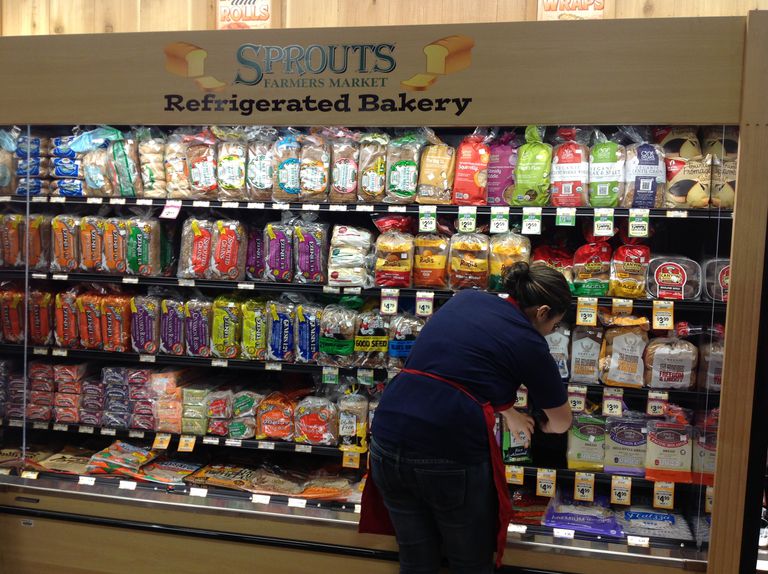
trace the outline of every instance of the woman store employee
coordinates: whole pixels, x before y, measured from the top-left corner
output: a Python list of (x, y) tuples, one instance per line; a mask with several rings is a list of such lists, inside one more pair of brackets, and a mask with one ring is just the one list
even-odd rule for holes
[(544, 336), (552, 332), (571, 304), (571, 292), (562, 274), (542, 264), (516, 263), (505, 278), (506, 297), (473, 290), (461, 291), (442, 307), (424, 326), (401, 373), (387, 385), (374, 419), (370, 457), (371, 472), (363, 496), (361, 532), (392, 533), (392, 525), (400, 548), (400, 573), (437, 573), (444, 555), (453, 574), (481, 574), (493, 571), (493, 551), (497, 549), (497, 564), (501, 561), (511, 509), (500, 450), (494, 435), (495, 412), (502, 414), (510, 430), (528, 443), (534, 431), (534, 419), (513, 409), (518, 387), (525, 384), (531, 405), (547, 417), (540, 430), (549, 433), (564, 433), (571, 426), (571, 413), (565, 388)]

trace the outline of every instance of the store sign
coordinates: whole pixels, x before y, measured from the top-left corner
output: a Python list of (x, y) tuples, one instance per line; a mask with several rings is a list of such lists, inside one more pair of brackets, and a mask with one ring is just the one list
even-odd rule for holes
[(272, 0), (218, 0), (216, 28), (220, 30), (252, 29), (272, 28), (273, 22)]
[(538, 0), (538, 20), (548, 21), (555, 20), (571, 20), (594, 19), (601, 19), (604, 17), (605, 5), (605, 0)]

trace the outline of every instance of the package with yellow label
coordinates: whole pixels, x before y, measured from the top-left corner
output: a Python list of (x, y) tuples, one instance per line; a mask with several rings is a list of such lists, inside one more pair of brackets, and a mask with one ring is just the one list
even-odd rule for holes
[(426, 130), (429, 135), (430, 144), (425, 147), (421, 155), (419, 176), (417, 188), (416, 201), (421, 204), (451, 204), (455, 168), (456, 154), (455, 149), (438, 139), (431, 130)]
[(449, 238), (436, 234), (418, 234), (414, 241), (415, 254), (414, 259), (413, 282), (414, 287), (419, 288), (444, 289), (448, 288), (448, 272)]
[(389, 319), (380, 312), (378, 307), (361, 313), (357, 317), (355, 331), (353, 365), (358, 367), (375, 368), (386, 368), (388, 343)]
[(492, 290), (502, 290), (506, 272), (511, 268), (513, 264), (521, 261), (526, 263), (530, 262), (531, 250), (530, 240), (526, 237), (513, 232), (509, 232), (495, 235), (490, 239), (490, 283), (489, 288)]
[(610, 269), (609, 290), (610, 296), (625, 298), (644, 298), (646, 290), (646, 273), (650, 257), (650, 248), (643, 245), (624, 245), (617, 248), (613, 254)]
[(489, 270), (489, 246), (490, 242), (488, 236), (477, 233), (461, 233), (453, 235), (450, 242), (450, 264), (449, 275), (450, 287), (454, 289), (475, 288), (484, 289), (488, 288)]
[(212, 352), (214, 356), (222, 358), (235, 358), (239, 356), (240, 350), (242, 323), (242, 311), (240, 303), (232, 297), (221, 295), (213, 301), (211, 334), (212, 344)]
[(243, 358), (259, 360), (265, 360), (267, 351), (266, 336), (267, 327), (266, 318), (266, 301), (258, 299), (250, 299), (245, 301), (241, 304), (242, 322), (242, 329), (241, 352)]
[(395, 287), (410, 288), (412, 279), (414, 244), (413, 235), (396, 231), (389, 231), (380, 235), (376, 241), (376, 256), (374, 280), (377, 287)]

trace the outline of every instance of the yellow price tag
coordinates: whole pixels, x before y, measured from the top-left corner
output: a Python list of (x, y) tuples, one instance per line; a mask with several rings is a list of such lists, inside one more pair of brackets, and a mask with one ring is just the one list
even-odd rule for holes
[(196, 436), (192, 435), (182, 435), (179, 441), (178, 452), (192, 452), (196, 443)]
[(516, 400), (513, 407), (522, 409), (528, 407), (528, 392), (525, 386), (522, 385), (518, 388), (516, 396)]
[(159, 433), (155, 435), (152, 447), (153, 450), (166, 450), (170, 443), (171, 435), (166, 433)]
[(632, 313), (633, 309), (633, 302), (631, 299), (615, 298), (612, 301), (612, 313), (615, 315), (627, 315)]
[(652, 328), (660, 330), (672, 330), (674, 327), (674, 305), (673, 301), (663, 300), (653, 300), (652, 323)]
[(343, 452), (342, 464), (343, 468), (347, 468), (356, 469), (360, 467), (360, 453), (356, 452)]
[(593, 502), (594, 500), (594, 490), (595, 476), (591, 473), (578, 472), (575, 474), (574, 489), (574, 501)]
[(611, 479), (611, 504), (630, 505), (631, 503), (631, 499), (632, 477), (614, 475)]
[(647, 415), (655, 417), (659, 417), (664, 415), (669, 399), (668, 393), (664, 391), (649, 391), (646, 412)]
[(623, 408), (623, 389), (613, 389), (605, 388), (603, 393), (602, 412), (603, 416), (611, 416), (618, 417), (622, 416)]
[(705, 513), (710, 514), (712, 513), (713, 506), (714, 500), (714, 489), (711, 485), (706, 487), (705, 502)]
[(520, 485), (524, 485), (524, 468), (520, 466), (505, 465), (505, 472), (506, 482), (509, 484)]
[(673, 510), (674, 506), (674, 483), (670, 482), (654, 482), (653, 507), (658, 509)]
[(555, 492), (556, 478), (556, 470), (552, 469), (538, 468), (537, 473), (536, 496), (553, 497)]
[(573, 413), (579, 413), (584, 411), (586, 407), (586, 400), (587, 390), (586, 386), (574, 385), (568, 385), (568, 397), (570, 408)]
[(580, 326), (597, 326), (597, 298), (591, 297), (579, 297), (577, 303), (577, 317), (576, 324)]

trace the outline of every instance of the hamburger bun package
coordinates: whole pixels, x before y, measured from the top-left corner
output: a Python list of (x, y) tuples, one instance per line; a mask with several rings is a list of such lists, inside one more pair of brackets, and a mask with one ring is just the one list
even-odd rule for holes
[(525, 136), (526, 143), (518, 148), (517, 164), (515, 170), (515, 184), (513, 194), (508, 200), (509, 204), (515, 206), (545, 206), (549, 203), (550, 183), (550, 175), (552, 159), (552, 146), (543, 141), (544, 127), (531, 125), (526, 127)]
[(551, 172), (551, 205), (558, 207), (577, 207), (586, 206), (588, 202), (589, 156), (590, 151), (588, 145), (590, 134), (581, 128), (573, 127), (559, 127), (554, 138), (555, 146), (553, 152)]

